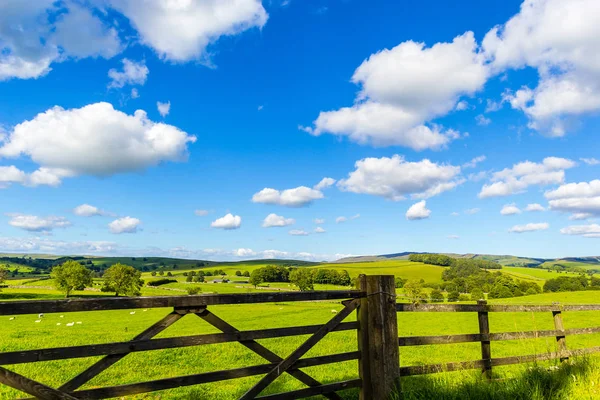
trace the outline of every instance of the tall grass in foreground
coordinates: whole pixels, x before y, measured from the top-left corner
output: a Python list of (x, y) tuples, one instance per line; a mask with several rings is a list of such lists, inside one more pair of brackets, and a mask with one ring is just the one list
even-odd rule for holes
[(511, 368), (511, 376), (489, 381), (485, 380), (479, 371), (469, 372), (444, 373), (435, 375), (402, 378), (402, 390), (397, 392), (392, 396), (392, 400), (423, 400), (427, 399), (446, 400), (541, 400), (600, 399), (600, 365), (597, 358), (580, 358), (562, 364), (556, 367), (549, 367), (540, 365), (524, 366), (518, 370)]

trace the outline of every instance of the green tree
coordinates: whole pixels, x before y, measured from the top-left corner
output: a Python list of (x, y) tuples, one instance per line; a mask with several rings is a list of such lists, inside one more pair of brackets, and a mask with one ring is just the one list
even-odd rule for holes
[(201, 283), (205, 281), (204, 275), (199, 275), (194, 277), (193, 276), (193, 281), (196, 283)]
[(201, 288), (197, 286), (192, 286), (185, 289), (187, 290), (188, 295), (195, 295), (201, 292)]
[(471, 300), (474, 301), (483, 300), (484, 298), (484, 294), (482, 290), (478, 288), (476, 288), (471, 291)]
[(116, 296), (123, 294), (129, 296), (136, 296), (140, 295), (140, 289), (143, 284), (143, 280), (141, 280), (141, 272), (135, 269), (134, 267), (117, 263), (107, 269), (103, 276), (104, 280), (104, 284), (103, 291), (114, 291)]
[(65, 297), (68, 297), (73, 290), (82, 290), (87, 286), (92, 286), (92, 271), (86, 268), (77, 262), (72, 260), (69, 260), (62, 264), (52, 268), (51, 277), (54, 281), (56, 289), (65, 293)]
[(7, 268), (1, 267), (0, 268), (0, 285), (4, 283), (8, 276), (8, 272)]
[(296, 286), (302, 291), (307, 291), (314, 290), (314, 279), (313, 272), (310, 270), (302, 268), (298, 268), (293, 270), (290, 274), (290, 282)]
[(245, 277), (250, 277), (250, 275), (249, 271), (245, 270), (247, 271), (244, 271), (242, 275)]
[(242, 272), (239, 270), (238, 269), (235, 273), (235, 275), (239, 277), (240, 276), (242, 276)]
[(255, 288), (260, 284), (264, 282), (263, 270), (260, 268), (253, 271), (250, 276), (249, 283), (255, 287)]
[(448, 302), (456, 302), (458, 301), (460, 297), (460, 293), (457, 291), (452, 291), (448, 293)]
[(433, 303), (440, 303), (444, 302), (444, 296), (440, 289), (433, 289), (430, 294), (430, 301)]
[(152, 271), (151, 274), (152, 276), (156, 276), (156, 271)]
[(421, 300), (425, 298), (425, 294), (424, 294), (422, 285), (419, 281), (415, 280), (410, 280), (404, 284), (403, 288), (406, 295), (414, 304), (418, 304)]
[(187, 275), (186, 280), (186, 282), (192, 282), (194, 277), (191, 275)]

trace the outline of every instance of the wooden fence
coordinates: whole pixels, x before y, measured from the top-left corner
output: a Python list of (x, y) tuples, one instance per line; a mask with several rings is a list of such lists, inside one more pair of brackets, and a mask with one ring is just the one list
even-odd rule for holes
[[(567, 335), (600, 333), (600, 328), (564, 329), (561, 315), (563, 311), (600, 310), (600, 305), (557, 306), (516, 306), (479, 304), (427, 304), (417, 305), (396, 303), (394, 276), (360, 276), (359, 290), (337, 291), (289, 292), (156, 297), (77, 299), (0, 302), (0, 316), (9, 315), (150, 308), (173, 308), (166, 316), (127, 342), (86, 345), (0, 353), (0, 382), (40, 399), (100, 399), (132, 395), (251, 376), (263, 375), (257, 383), (242, 395), (241, 400), (258, 399), (278, 400), (303, 398), (320, 394), (330, 399), (342, 400), (336, 392), (351, 388), (359, 388), (361, 400), (386, 400), (400, 377), (479, 367), (489, 377), (494, 366), (558, 358), (565, 360), (568, 356), (597, 352), (600, 348), (567, 351), (565, 339)], [(136, 352), (214, 344), (238, 342), (266, 360), (264, 364), (137, 383), (88, 389), (79, 388), (129, 354)], [(279, 302), (317, 301), (342, 300), (344, 307), (325, 324), (245, 331), (240, 331), (208, 309), (210, 305), (243, 304)], [(397, 312), (472, 312), (478, 314), (479, 332), (465, 335), (398, 337)], [(400, 366), (399, 347), (468, 342), (481, 342), (482, 360), (422, 366)], [(87, 357), (105, 356), (59, 388), (53, 388), (2, 367), (8, 365)], [(553, 312), (556, 330), (547, 331), (490, 333), (488, 312), (526, 312)], [(492, 359), (490, 341), (507, 340), (555, 336), (559, 346), (556, 353)], [(329, 333), (336, 331), (357, 331), (357, 351), (306, 358), (301, 358)], [(336, 363), (358, 359), (357, 377), (346, 381), (323, 384), (302, 370), (307, 367)], [(152, 338), (188, 314), (199, 317), (223, 333), (154, 339)], [(310, 335), (300, 346), (287, 356), (278, 355), (256, 341), (262, 339), (293, 336)], [(282, 374), (288, 374), (305, 384), (307, 388), (288, 392), (261, 396), (260, 393)], [(357, 312), (357, 322), (342, 322), (355, 311)]]

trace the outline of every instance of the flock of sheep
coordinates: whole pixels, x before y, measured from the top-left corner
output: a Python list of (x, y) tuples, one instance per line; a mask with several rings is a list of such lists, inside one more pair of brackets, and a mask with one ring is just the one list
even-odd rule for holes
[[(80, 325), (83, 323), (81, 321), (73, 322), (75, 321), (64, 324), (67, 325), (65, 326), (71, 327), (77, 324)], [(41, 323), (43, 320), (44, 316), (43, 312), (38, 315), (38, 319), (33, 322), (37, 323)], [(14, 316), (9, 318), (9, 321), (13, 321), (17, 318)], [(137, 311), (132, 311), (131, 310), (130, 315), (135, 315)], [(62, 324), (63, 323), (59, 322), (55, 324), (58, 326), (61, 326)], [(64, 318), (64, 315), (60, 315), (59, 318)], [(148, 309), (143, 309), (144, 312), (148, 311)]]

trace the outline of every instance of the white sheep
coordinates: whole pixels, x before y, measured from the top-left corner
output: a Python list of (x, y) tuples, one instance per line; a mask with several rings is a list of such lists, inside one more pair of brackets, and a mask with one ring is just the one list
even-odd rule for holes
[(60, 315), (60, 318), (64, 318), (64, 315)]
[(81, 324), (83, 323), (79, 321), (77, 322), (75, 323), (77, 324)]
[(16, 319), (14, 318), (16, 317), (12, 317), (8, 319), (11, 321)]
[(332, 309), (331, 312), (333, 314), (337, 314), (338, 311), (334, 309)]
[(60, 322), (55, 325), (59, 326), (61, 325), (61, 324)]
[(133, 315), (137, 312), (133, 311), (129, 313), (131, 314), (129, 315)]
[(41, 312), (38, 316), (39, 319), (43, 318), (44, 316), (43, 312), (42, 314)]
[(144, 309), (143, 312), (149, 311), (148, 310), (148, 309)]
[(73, 322), (69, 322), (71, 323), (68, 323), (65, 325), (71, 327), (74, 326), (75, 323)]
[(41, 319), (39, 319), (34, 322), (36, 323), (40, 323), (41, 321)]

